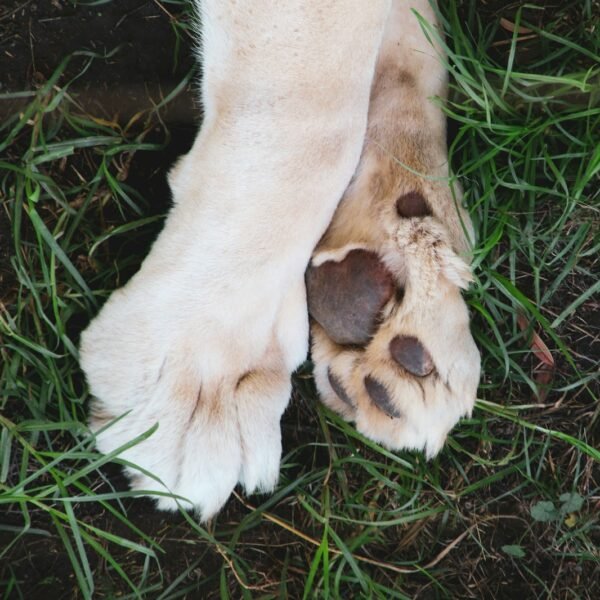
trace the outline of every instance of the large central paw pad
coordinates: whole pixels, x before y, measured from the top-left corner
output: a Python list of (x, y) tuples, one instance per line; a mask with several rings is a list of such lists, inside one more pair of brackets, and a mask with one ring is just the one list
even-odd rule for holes
[(392, 276), (374, 252), (358, 249), (351, 250), (341, 262), (329, 261), (307, 271), (306, 280), (310, 314), (326, 331), (331, 340), (340, 345), (366, 345), (376, 330), (378, 316), (391, 297), (394, 291), (394, 281)]

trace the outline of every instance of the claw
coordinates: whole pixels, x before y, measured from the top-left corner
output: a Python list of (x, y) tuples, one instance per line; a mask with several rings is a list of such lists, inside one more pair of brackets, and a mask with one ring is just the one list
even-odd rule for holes
[(403, 415), (395, 406), (389, 395), (388, 391), (384, 385), (376, 379), (370, 376), (366, 376), (364, 379), (364, 384), (367, 392), (372, 401), (385, 413), (392, 418), (399, 418)]

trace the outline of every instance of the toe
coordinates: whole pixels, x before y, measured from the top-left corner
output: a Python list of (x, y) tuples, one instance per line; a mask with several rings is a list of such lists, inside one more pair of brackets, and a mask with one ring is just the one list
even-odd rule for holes
[(335, 344), (329, 339), (324, 330), (317, 323), (313, 323), (311, 353), (314, 366), (314, 377), (320, 398), (329, 408), (348, 420), (353, 420), (356, 414), (357, 400), (356, 391), (352, 382), (352, 377), (358, 367), (363, 352), (355, 347), (345, 347)]
[(328, 368), (327, 373), (327, 378), (330, 385), (332, 389), (340, 400), (341, 400), (347, 405), (351, 408), (355, 408), (355, 404), (354, 402), (346, 390), (340, 379), (336, 376), (330, 368)]

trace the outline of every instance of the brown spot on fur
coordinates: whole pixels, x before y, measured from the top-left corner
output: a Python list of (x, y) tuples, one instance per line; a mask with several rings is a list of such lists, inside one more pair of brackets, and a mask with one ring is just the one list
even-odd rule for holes
[(198, 400), (195, 412), (201, 408), (208, 422), (213, 427), (220, 427), (222, 422), (227, 419), (230, 412), (229, 407), (225, 405), (224, 398), (226, 393), (223, 383), (219, 383), (215, 389), (209, 394), (202, 394), (202, 387), (198, 394)]
[(92, 404), (90, 412), (90, 422), (95, 429), (103, 427), (112, 421), (116, 417), (104, 409), (99, 407), (97, 401)]
[(416, 80), (412, 73), (402, 69), (399, 69), (396, 74), (396, 80), (399, 85), (410, 87), (414, 87), (416, 84)]
[(416, 191), (411, 191), (399, 197), (396, 202), (396, 210), (398, 215), (403, 218), (407, 218), (431, 216), (431, 211), (425, 199), (422, 194)]
[(371, 98), (375, 98), (386, 91), (393, 90), (399, 87), (414, 87), (416, 83), (415, 77), (408, 71), (398, 66), (396, 60), (385, 60), (380, 62), (377, 69), (371, 91)]
[(370, 376), (366, 376), (364, 379), (365, 388), (369, 396), (375, 405), (386, 414), (392, 418), (399, 418), (402, 416), (401, 412), (397, 409), (389, 395), (388, 391), (384, 385), (376, 379)]
[(240, 387), (242, 385), (251, 378), (255, 373), (255, 371), (249, 371), (245, 373), (238, 379), (238, 380), (235, 386), (235, 390), (237, 391)]
[(137, 474), (128, 474), (129, 482), (130, 480), (130, 485), (132, 489), (139, 489), (142, 487), (143, 479), (141, 475)]
[(310, 267), (306, 274), (309, 313), (324, 329), (331, 340), (340, 345), (366, 345), (376, 330), (380, 313), (395, 291), (393, 276), (374, 252), (359, 249), (350, 251), (341, 262), (328, 261), (317, 267)]
[(351, 407), (355, 407), (354, 403), (346, 391), (340, 380), (333, 373), (329, 368), (327, 374), (329, 383), (331, 387), (337, 396), (345, 403)]
[(430, 374), (434, 369), (434, 363), (430, 354), (416, 337), (410, 336), (395, 336), (389, 346), (390, 353), (395, 362), (412, 374), (419, 377), (424, 377)]

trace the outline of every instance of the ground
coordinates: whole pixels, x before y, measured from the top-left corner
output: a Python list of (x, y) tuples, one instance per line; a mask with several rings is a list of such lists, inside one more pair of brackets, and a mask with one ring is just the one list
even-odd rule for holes
[(4, 598), (228, 598), (372, 597), (389, 598), (596, 598), (600, 596), (600, 508), (598, 368), (600, 333), (598, 297), (598, 200), (600, 108), (598, 1), (513, 3), (447, 0), (442, 11), (448, 38), (452, 82), (449, 106), (451, 157), (479, 236), (474, 265), (477, 279), (467, 296), (473, 317), (473, 331), (483, 355), (483, 374), (476, 413), (457, 428), (442, 455), (429, 463), (416, 453), (390, 453), (360, 436), (316, 401), (308, 361), (296, 375), (293, 401), (283, 418), (284, 454), (280, 486), (272, 496), (245, 498), (236, 494), (209, 527), (200, 527), (190, 516), (157, 514), (150, 500), (131, 498), (118, 466), (95, 452), (85, 427), (87, 393), (77, 362), (78, 335), (110, 292), (133, 274), (157, 233), (169, 204), (165, 170), (190, 144), (202, 115), (193, 100), (194, 78), (188, 3), (183, 0), (5, 1), (0, 8), (0, 583)]

